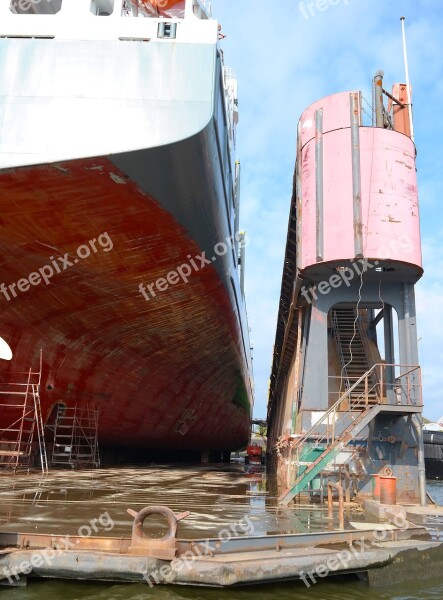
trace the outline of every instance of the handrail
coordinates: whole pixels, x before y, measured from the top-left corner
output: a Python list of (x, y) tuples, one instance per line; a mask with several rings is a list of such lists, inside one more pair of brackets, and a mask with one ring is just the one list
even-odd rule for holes
[[(309, 429), (297, 438), (286, 437), (288, 453), (286, 458), (287, 462), (287, 486), (291, 487), (295, 470), (295, 480), (301, 477), (304, 469), (311, 463), (316, 464), (315, 459), (310, 455), (315, 450), (323, 452), (327, 449), (320, 447), (326, 444), (327, 448), (336, 445), (340, 440), (341, 435), (365, 417), (367, 411), (383, 404), (392, 405), (412, 405), (421, 406), (421, 384), (420, 367), (416, 365), (407, 365), (376, 363), (347, 390), (339, 398)], [(406, 370), (391, 384), (384, 381), (384, 369), (396, 367)], [(396, 402), (389, 402), (387, 391), (388, 385), (392, 385), (400, 390), (395, 394)], [(351, 396), (354, 391), (364, 380), (364, 390), (358, 390), (357, 398)], [(349, 397), (347, 410), (339, 410), (341, 405)], [(331, 414), (339, 413), (331, 425), (329, 421)], [(416, 370), (418, 375), (418, 380), (416, 384), (411, 375)], [(280, 452), (283, 442), (275, 444), (280, 456)], [(371, 377), (379, 368), (380, 372), (377, 377)], [(309, 438), (311, 443), (305, 445)], [(351, 418), (351, 423), (346, 422)], [(343, 426), (338, 427), (338, 423)]]
[(339, 405), (343, 403), (343, 402), (350, 394), (378, 365), (373, 365), (373, 367), (363, 375), (347, 390), (344, 393), (336, 402), (336, 403), (325, 412), (321, 419), (314, 424), (308, 431), (304, 433), (302, 437), (301, 437), (296, 440), (296, 444), (293, 449), (297, 446), (303, 441), (303, 438), (307, 438), (311, 436), (322, 422), (334, 412), (338, 409)]
[[(294, 444), (291, 448), (291, 450), (295, 450), (310, 437), (312, 437), (321, 424), (324, 424), (325, 420), (329, 419), (330, 415), (337, 411), (339, 407), (364, 380), (368, 380), (369, 376), (375, 372), (379, 368), (394, 367), (396, 366), (410, 369), (399, 376), (401, 377), (399, 378), (407, 376), (414, 371), (421, 368), (417, 365), (394, 365), (382, 363), (375, 364), (364, 374), (347, 390), (340, 397), (311, 428), (295, 440)], [(369, 388), (366, 386), (365, 392), (363, 392), (352, 402), (356, 403), (365, 395), (371, 392), (379, 385), (381, 385), (380, 398), (376, 401), (381, 404), (382, 396), (382, 392), (383, 384), (375, 383)], [(356, 411), (351, 410), (345, 411), (345, 415)]]

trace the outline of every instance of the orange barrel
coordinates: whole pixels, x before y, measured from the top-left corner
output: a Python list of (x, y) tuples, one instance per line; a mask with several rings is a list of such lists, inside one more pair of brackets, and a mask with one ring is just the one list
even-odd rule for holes
[(396, 492), (397, 478), (390, 476), (385, 476), (381, 475), (380, 478), (380, 503), (383, 504), (396, 505)]
[(376, 475), (372, 475), (372, 494), (374, 499), (376, 500), (380, 500), (380, 475), (378, 474), (374, 474)]

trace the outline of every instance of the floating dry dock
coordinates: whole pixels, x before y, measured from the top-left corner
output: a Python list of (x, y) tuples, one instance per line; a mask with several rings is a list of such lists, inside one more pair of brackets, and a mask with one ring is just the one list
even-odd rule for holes
[[(374, 581), (394, 582), (416, 577), (423, 560), (433, 575), (443, 572), (443, 544), (429, 538), (426, 528), (411, 526), (405, 530), (384, 527), (308, 534), (286, 535), (197, 540), (175, 539), (174, 530), (178, 521), (170, 517), (170, 529), (162, 540), (145, 537), (139, 525), (147, 514), (169, 513), (167, 507), (148, 507), (135, 516), (132, 538), (71, 537), (4, 533), (0, 534), (1, 552), (0, 564), (2, 584), (20, 585), (27, 576), (49, 578), (102, 581), (145, 582), (149, 585), (164, 584), (198, 585), (222, 587), (299, 579), (310, 585), (327, 576), (352, 573), (367, 576), (369, 582)], [(371, 573), (374, 568), (383, 568), (383, 575)]]
[[(365, 515), (357, 505), (346, 508), (346, 530), (335, 530), (337, 514), (329, 521), (323, 508), (301, 504), (290, 509), (279, 507), (270, 485), (267, 491), (255, 487), (262, 474), (197, 467), (179, 470), (152, 468), (148, 469), (99, 471), (95, 476), (90, 473), (53, 473), (42, 483), (43, 495), (35, 500), (32, 495), (37, 477), (17, 477), (16, 490), (2, 492), (3, 516), (5, 503), (15, 501), (15, 514), (0, 527), (5, 530), (0, 536), (0, 580), (5, 585), (24, 585), (29, 577), (122, 582), (144, 582), (148, 585), (171, 584), (227, 587), (300, 579), (310, 586), (319, 579), (338, 574), (356, 574), (373, 584), (401, 581), (416, 577), (422, 564), (426, 560), (426, 574), (443, 574), (443, 544), (424, 527), (405, 520), (396, 521), (396, 513), (385, 514), (385, 522), (364, 522)], [(140, 507), (143, 500), (155, 503), (169, 494), (174, 511), (158, 505)], [(84, 498), (79, 492), (89, 477), (90, 490), (95, 490), (97, 497)], [(64, 489), (67, 481), (76, 481), (63, 499), (55, 493)], [(281, 533), (293, 528), (297, 518), (303, 533)], [(33, 531), (48, 531), (76, 532), (76, 535), (55, 535)], [(56, 522), (44, 521), (48, 514), (57, 516)], [(306, 532), (306, 521), (318, 523)], [(442, 509), (432, 508), (433, 512), (443, 517)], [(133, 498), (132, 508), (127, 506), (129, 495)], [(158, 528), (167, 521), (168, 531)], [(187, 539), (176, 534), (179, 527)], [(188, 490), (187, 496), (179, 494), (180, 490)], [(17, 534), (18, 527), (29, 531)], [(277, 531), (263, 536), (263, 531)], [(185, 512), (176, 510), (179, 503)], [(71, 517), (60, 523), (67, 513)]]

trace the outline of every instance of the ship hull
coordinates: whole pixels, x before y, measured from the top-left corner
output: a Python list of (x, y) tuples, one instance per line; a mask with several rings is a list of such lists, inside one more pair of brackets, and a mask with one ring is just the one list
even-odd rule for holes
[(436, 432), (424, 431), (425, 462), (426, 476), (428, 479), (441, 480), (443, 479), (443, 432)]
[[(14, 359), (2, 367), (2, 382), (12, 381), (14, 372), (37, 366), (41, 349), (43, 358), (41, 393), (43, 421), (50, 424), (59, 406), (96, 406), (99, 410), (99, 446), (121, 449), (170, 449), (185, 451), (227, 451), (247, 445), (252, 404), (252, 371), (246, 313), (238, 273), (238, 200), (234, 183), (234, 103), (229, 98), (226, 75), (217, 43), (217, 22), (190, 17), (178, 22), (176, 39), (159, 39), (156, 19), (91, 18), (77, 2), (67, 2), (58, 16), (18, 17), (2, 12), (3, 37), (0, 41), (0, 235), (0, 336), (10, 345)], [(54, 270), (50, 277), (37, 276)]]
[[(139, 187), (107, 157), (10, 170), (0, 174), (2, 226), (1, 250), (3, 283), (1, 333), (15, 353), (9, 369), (15, 371), (37, 364), (39, 349), (43, 351), (42, 403), (45, 422), (56, 405), (72, 406), (92, 403), (100, 408), (99, 440), (104, 445), (226, 450), (239, 447), (247, 443), (250, 407), (240, 317), (229, 295), (214, 263), (227, 257), (207, 253), (157, 200)], [(54, 275), (23, 293), (13, 284), (28, 274), (35, 273), (65, 254), (69, 254), (69, 265), (60, 264), (60, 273), (53, 267)], [(148, 286), (170, 275), (170, 280), (176, 283), (163, 290), (165, 283), (143, 295), (139, 288), (141, 282)], [(107, 243), (82, 259), (76, 254), (80, 247), (82, 257), (93, 238)], [(4, 369), (3, 381), (14, 377)]]

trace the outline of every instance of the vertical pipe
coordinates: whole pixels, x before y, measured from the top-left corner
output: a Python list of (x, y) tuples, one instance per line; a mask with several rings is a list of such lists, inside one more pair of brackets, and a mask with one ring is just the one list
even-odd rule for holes
[(240, 203), (240, 186), (241, 168), (240, 161), (235, 161), (235, 173), (234, 196), (234, 211), (235, 209), (234, 218), (234, 229), (235, 251), (235, 259), (238, 263), (239, 251), (239, 225)]
[(421, 506), (426, 506), (427, 504), (426, 475), (425, 470), (425, 458), (423, 438), (423, 428), (422, 415), (418, 414), (413, 416), (412, 421), (414, 427), (416, 431), (417, 437), (418, 463), (419, 488), (420, 498), (420, 502)]
[(395, 365), (394, 343), (393, 328), (393, 318), (392, 307), (385, 305), (383, 312), (384, 336), (385, 357), (386, 369), (386, 378), (387, 400), (389, 404), (395, 404), (395, 395), (394, 388), (395, 374), (394, 367), (389, 365)]
[(379, 403), (382, 404), (383, 404), (383, 400), (384, 396), (383, 397), (384, 387), (384, 379), (383, 375), (384, 371), (383, 372), (384, 367), (381, 363), (380, 368), (380, 379), (379, 377), (380, 385), (380, 396)]
[(363, 258), (362, 235), (361, 193), (361, 179), (360, 156), (360, 139), (359, 135), (360, 121), (360, 110), (359, 93), (350, 93), (351, 138), (352, 168), (353, 202), (354, 245), (355, 255), (356, 258)]
[(375, 103), (376, 127), (380, 128), (384, 128), (384, 116), (383, 93), (383, 83), (384, 71), (380, 70), (376, 72), (374, 79), (374, 85), (375, 95), (374, 99)]
[(332, 490), (335, 489), (338, 491), (339, 499), (339, 529), (344, 531), (344, 501), (343, 488), (341, 484), (328, 482), (328, 519), (331, 520), (333, 519), (333, 499)]
[(322, 109), (315, 110), (315, 166), (316, 188), (316, 258), (317, 262), (323, 261), (324, 249), (324, 235), (323, 202), (323, 113)]
[(350, 472), (349, 465), (345, 465), (345, 477), (346, 491), (345, 489), (346, 497), (346, 502), (349, 504), (351, 500), (351, 491), (350, 476)]
[(332, 489), (329, 483), (328, 484), (328, 519), (332, 520), (333, 518), (333, 510), (332, 493)]
[(406, 85), (407, 97), (409, 108), (409, 113), (410, 135), (413, 142), (414, 140), (413, 118), (412, 115), (412, 106), (410, 88), (409, 72), (408, 63), (407, 51), (405, 29), (405, 17), (401, 17), (402, 31), (403, 49), (405, 68)]
[[(400, 362), (407, 365), (416, 365), (418, 361), (418, 347), (416, 327), (414, 288), (413, 284), (402, 283), (402, 305), (403, 329), (402, 334), (399, 340), (400, 344), (400, 350), (405, 358)], [(412, 421), (416, 430), (417, 436), (418, 458), (418, 470), (419, 484), (420, 502), (423, 507), (427, 505), (426, 489), (425, 458), (423, 435), (423, 428), (422, 413), (415, 414)], [(418, 404), (414, 389), (412, 396), (412, 400), (414, 404)], [(417, 375), (413, 375), (413, 386), (415, 389), (415, 383)]]
[(239, 237), (240, 251), (240, 286), (242, 295), (244, 296), (245, 271), (245, 232), (239, 232), (238, 239)]
[(337, 487), (339, 494), (339, 524), (340, 530), (344, 530), (344, 505), (343, 490), (341, 485), (339, 486), (337, 486)]

